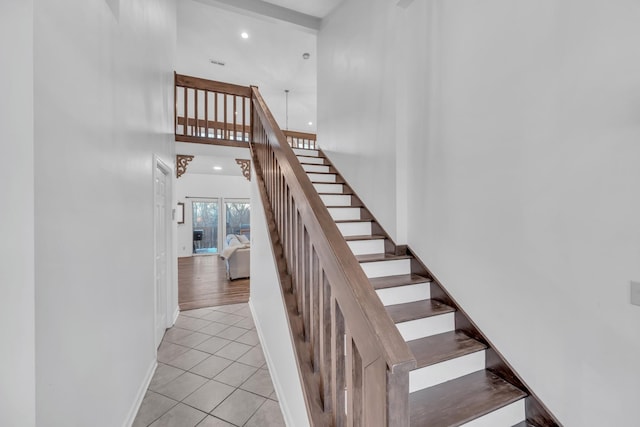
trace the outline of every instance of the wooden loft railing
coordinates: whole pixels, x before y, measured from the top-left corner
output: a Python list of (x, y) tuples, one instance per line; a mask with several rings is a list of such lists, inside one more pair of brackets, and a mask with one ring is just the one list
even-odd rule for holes
[(258, 90), (252, 86), (252, 155), (261, 196), (264, 204), (288, 313), (290, 329), (294, 343), (311, 426), (409, 426), (409, 370), (415, 367), (416, 361), (382, 304), (289, 145), (287, 136), (279, 128)]
[[(175, 141), (247, 147), (251, 139), (251, 88), (247, 87), (188, 76), (174, 73), (175, 123)], [(293, 147), (313, 149), (317, 148), (315, 134), (291, 131), (285, 131), (288, 141)]]
[(251, 91), (248, 87), (213, 81), (179, 74), (175, 74), (174, 96), (175, 100), (175, 135), (176, 141), (186, 142), (207, 143), (247, 147), (250, 141)]
[(316, 134), (292, 131), (284, 130), (283, 132), (289, 145), (294, 148), (310, 149), (314, 149), (318, 148), (316, 142)]

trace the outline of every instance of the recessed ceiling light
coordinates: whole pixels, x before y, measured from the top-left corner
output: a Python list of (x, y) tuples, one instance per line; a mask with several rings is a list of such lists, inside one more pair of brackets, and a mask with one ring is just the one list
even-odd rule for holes
[(310, 58), (310, 54), (306, 52), (304, 54), (303, 52), (302, 58), (306, 60)]
[(242, 31), (241, 36), (244, 39), (248, 39), (249, 37), (248, 33), (247, 32), (243, 32)]
[(218, 166), (214, 166), (213, 169), (216, 170), (222, 170), (222, 167)]
[(313, 122), (309, 121), (308, 124), (310, 126), (314, 125), (313, 124)]

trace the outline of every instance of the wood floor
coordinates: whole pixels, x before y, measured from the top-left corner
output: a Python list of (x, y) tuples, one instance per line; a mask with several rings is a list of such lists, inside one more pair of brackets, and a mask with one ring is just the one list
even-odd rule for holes
[(248, 302), (249, 298), (249, 279), (237, 279), (230, 282), (226, 277), (226, 271), (224, 261), (217, 256), (198, 256), (178, 258), (178, 272), (179, 304), (180, 310), (187, 310), (206, 307)]

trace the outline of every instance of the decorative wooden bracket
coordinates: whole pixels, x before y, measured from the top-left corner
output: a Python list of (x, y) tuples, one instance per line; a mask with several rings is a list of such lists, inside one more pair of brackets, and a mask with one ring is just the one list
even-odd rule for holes
[(235, 159), (237, 164), (241, 167), (243, 175), (246, 179), (250, 181), (250, 173), (251, 175), (250, 168), (250, 164), (251, 164), (250, 160), (246, 159)]
[(187, 166), (190, 161), (195, 157), (191, 155), (176, 155), (176, 177), (179, 178), (186, 172)]

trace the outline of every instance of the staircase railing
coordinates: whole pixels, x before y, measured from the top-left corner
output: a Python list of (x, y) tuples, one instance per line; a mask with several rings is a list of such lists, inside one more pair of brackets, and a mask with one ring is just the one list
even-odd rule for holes
[(175, 74), (174, 96), (175, 102), (175, 133), (176, 141), (202, 143), (247, 147), (251, 139), (251, 89), (248, 87), (208, 80), (179, 74)]
[(285, 134), (278, 126), (257, 89), (252, 86), (252, 156), (268, 222), (288, 311), (289, 320), (311, 424), (317, 426), (408, 426), (409, 370), (415, 367), (416, 361), (383, 306), (288, 143)]
[(311, 133), (298, 132), (294, 131), (284, 130), (283, 132), (286, 138), (289, 145), (294, 148), (309, 149), (317, 149), (316, 139), (316, 135)]

